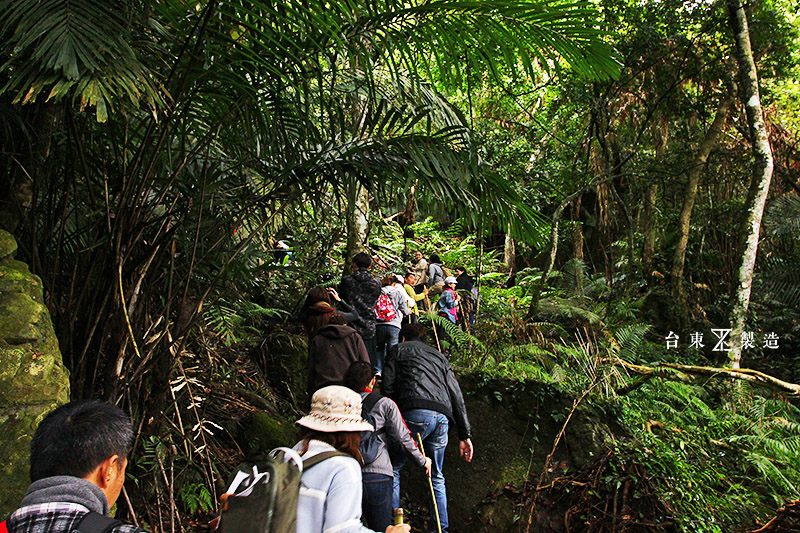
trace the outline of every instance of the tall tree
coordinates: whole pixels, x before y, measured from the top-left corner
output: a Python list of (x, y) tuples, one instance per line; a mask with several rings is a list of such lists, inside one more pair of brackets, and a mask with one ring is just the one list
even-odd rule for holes
[(747, 217), (742, 229), (743, 244), (737, 284), (734, 297), (733, 307), (730, 313), (732, 348), (728, 353), (728, 365), (733, 368), (739, 368), (742, 354), (742, 336), (745, 331), (747, 312), (749, 305), (763, 213), (770, 185), (773, 169), (773, 159), (760, 98), (758, 76), (752, 50), (746, 14), (740, 0), (726, 0), (730, 26), (733, 30), (739, 74), (739, 92), (746, 114), (750, 139), (753, 147), (754, 159), (747, 203)]
[(699, 183), (709, 156), (719, 137), (725, 124), (733, 99), (732, 95), (723, 95), (714, 119), (697, 149), (688, 173), (688, 180), (683, 204), (678, 223), (678, 239), (673, 256), (671, 275), (671, 290), (673, 299), (677, 305), (681, 315), (685, 317), (685, 294), (683, 286), (683, 276), (686, 251), (689, 238), (692, 212), (696, 201)]

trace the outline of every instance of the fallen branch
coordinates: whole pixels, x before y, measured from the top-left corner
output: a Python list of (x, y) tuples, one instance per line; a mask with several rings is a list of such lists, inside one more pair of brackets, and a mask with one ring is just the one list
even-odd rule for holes
[[(795, 396), (800, 396), (800, 385), (784, 381), (759, 371), (748, 369), (739, 369), (684, 365), (669, 363), (661, 363), (652, 367), (630, 363), (619, 358), (602, 358), (599, 362), (620, 366), (638, 374), (682, 381), (686, 381), (686, 377), (678, 375), (672, 376), (657, 371), (662, 368), (667, 368), (676, 370), (685, 375), (731, 378), (747, 381), (778, 391), (785, 392)], [(624, 392), (628, 392), (632, 388), (624, 387)]]
[(793, 500), (787, 502), (783, 508), (779, 509), (775, 517), (762, 527), (751, 532), (752, 533), (771, 533), (792, 532), (797, 531), (800, 526), (800, 500)]

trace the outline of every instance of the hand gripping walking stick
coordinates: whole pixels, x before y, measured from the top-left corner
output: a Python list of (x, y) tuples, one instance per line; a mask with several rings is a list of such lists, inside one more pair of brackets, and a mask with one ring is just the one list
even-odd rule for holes
[[(437, 503), (432, 483), (432, 477), (428, 476), (429, 485), (431, 492), (434, 510), (436, 518), (438, 533), (442, 533), (441, 524), (439, 516)], [(420, 450), (424, 457), (426, 458), (423, 444), (421, 434), (417, 433), (417, 437), (419, 444)]]

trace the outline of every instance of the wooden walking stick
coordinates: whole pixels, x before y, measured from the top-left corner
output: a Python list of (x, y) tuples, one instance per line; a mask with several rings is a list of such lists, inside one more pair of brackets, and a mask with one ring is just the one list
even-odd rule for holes
[[(438, 511), (435, 494), (432, 483), (432, 477), (428, 476), (430, 491), (431, 489), (432, 500), (436, 518), (438, 533), (442, 533), (441, 524)], [(428, 459), (425, 454), (424, 448), (421, 436), (421, 434), (417, 433), (417, 437), (419, 444), (420, 450), (424, 458)]]
[[(432, 317), (431, 319), (431, 323), (433, 327), (435, 337), (437, 346), (437, 350), (441, 352), (441, 347), (438, 335), (437, 327)], [(435, 314), (431, 308), (431, 303), (429, 299), (427, 294), (425, 294), (425, 299), (428, 309), (428, 314), (432, 316)]]

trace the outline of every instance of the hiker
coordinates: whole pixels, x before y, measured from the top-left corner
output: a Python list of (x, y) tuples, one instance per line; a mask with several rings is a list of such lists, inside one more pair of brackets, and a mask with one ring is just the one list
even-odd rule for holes
[(30, 484), (19, 508), (5, 521), (8, 533), (68, 533), (80, 530), (89, 533), (105, 531), (116, 533), (137, 533), (145, 530), (108, 517), (110, 510), (117, 500), (123, 487), (128, 457), (134, 438), (132, 425), (127, 415), (113, 404), (97, 401), (76, 401), (56, 408), (43, 419), (35, 431), (30, 447)]
[(343, 317), (338, 313), (332, 313), (328, 324), (320, 328), (309, 344), (308, 373), (308, 392), (311, 396), (316, 390), (329, 385), (341, 385), (347, 370), (354, 361), (363, 361), (369, 363), (369, 357), (363, 341), (355, 329), (346, 325)]
[[(293, 448), (304, 460), (325, 452), (340, 452), (336, 456), (330, 457), (303, 472), (297, 510), (297, 533), (321, 533), (335, 531), (339, 533), (369, 533), (373, 531), (361, 525), (362, 481), (359, 446), (361, 432), (374, 430), (372, 426), (361, 417), (361, 395), (345, 387), (335, 385), (322, 388), (313, 394), (310, 413), (296, 422), (301, 428), (300, 440)], [(385, 533), (409, 533), (411, 528), (407, 525), (386, 527)]]
[(430, 295), (432, 296), (439, 295), (444, 285), (444, 280), (445, 276), (441, 260), (437, 254), (431, 254), (427, 274), (427, 280), (426, 284), (429, 290)]
[(408, 298), (405, 290), (400, 287), (401, 282), (393, 275), (386, 275), (381, 282), (381, 294), (376, 305), (376, 346), (374, 368), (376, 375), (381, 376), (383, 364), (385, 358), (386, 350), (399, 342), (400, 329), (403, 317), (409, 314)]
[[(457, 283), (456, 278), (449, 276), (444, 281), (444, 285), (437, 303), (437, 314), (454, 324), (458, 324), (458, 312), (459, 304), (461, 299), (455, 289)], [(449, 342), (450, 337), (444, 327), (436, 323), (436, 334), (439, 341), (447, 340)]]
[[(335, 288), (313, 287), (309, 292), (299, 314), (300, 319), (303, 324), (309, 340), (311, 340), (320, 328), (327, 324), (331, 314), (338, 311), (344, 318), (346, 323), (350, 323), (360, 318), (357, 312), (345, 301), (340, 298)], [(334, 307), (331, 300), (337, 301), (338, 309)]]
[(349, 323), (361, 336), (373, 365), (375, 365), (375, 305), (381, 293), (381, 283), (367, 271), (372, 263), (370, 256), (364, 252), (360, 252), (353, 257), (353, 273), (342, 278), (339, 289), (341, 299), (346, 300), (354, 309), (359, 317)]
[(464, 293), (465, 297), (461, 300), (463, 311), (461, 318), (463, 325), (463, 329), (467, 330), (467, 324), (471, 330), (474, 326), (479, 294), (477, 288), (475, 287), (473, 278), (467, 274), (466, 269), (462, 266), (457, 266), (455, 269), (457, 283), (455, 289), (458, 294)]
[(416, 251), (414, 256), (415, 262), (413, 266), (413, 271), (418, 284), (415, 285), (415, 289), (418, 294), (422, 292), (426, 287), (428, 267), (428, 263), (420, 251)]
[[(412, 434), (419, 434), (422, 439), (426, 457), (433, 458), (431, 476), (441, 529), (443, 533), (448, 531), (447, 499), (443, 471), (444, 452), (448, 442), (448, 427), (454, 423), (458, 432), (460, 454), (468, 462), (472, 461), (474, 450), (463, 396), (453, 371), (445, 355), (425, 343), (426, 329), (420, 325), (406, 325), (401, 330), (401, 342), (390, 351), (385, 362), (382, 386), (382, 393), (396, 402)], [(393, 507), (399, 507), (400, 485), (400, 473), (406, 462), (405, 458), (398, 458), (393, 467)], [(431, 506), (432, 531), (436, 531), (436, 516)]]
[(355, 362), (349, 368), (344, 379), (344, 385), (360, 394), (362, 402), (362, 416), (372, 424), (374, 428), (371, 441), (362, 434), (360, 449), (363, 458), (362, 475), (363, 490), (362, 503), (363, 516), (367, 526), (378, 531), (383, 530), (392, 523), (392, 512), (393, 472), (388, 445), (400, 449), (417, 464), (426, 469), (426, 474), (430, 476), (432, 460), (424, 457), (414, 441), (394, 401), (381, 395), (374, 390), (376, 379), (371, 367), (365, 362)]
[(408, 272), (404, 280), (404, 288), (408, 296), (410, 301), (413, 300), (415, 304), (411, 309), (411, 313), (408, 315), (406, 323), (418, 323), (421, 312), (420, 309), (422, 305), (422, 302), (428, 294), (427, 288), (423, 288), (419, 294), (415, 289), (416, 276), (414, 273)]

